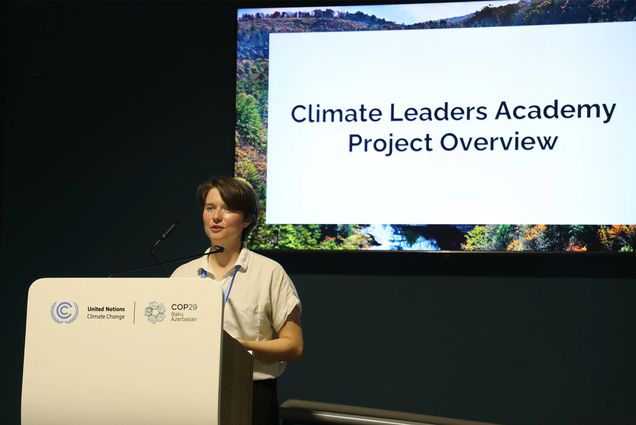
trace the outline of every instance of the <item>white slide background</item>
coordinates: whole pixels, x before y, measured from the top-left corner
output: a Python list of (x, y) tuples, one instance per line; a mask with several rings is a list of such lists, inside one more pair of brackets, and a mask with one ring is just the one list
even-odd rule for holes
[[(460, 29), (270, 34), (269, 115), (267, 165), (267, 224), (385, 223), (390, 224), (636, 224), (636, 78), (636, 22), (615, 23)], [(516, 119), (494, 118), (501, 101), (506, 101), (509, 106), (551, 105), (556, 99), (562, 104), (616, 104), (611, 120), (607, 124), (601, 107), (601, 118)], [(521, 137), (559, 137), (553, 150), (503, 150), (500, 143), (492, 150), (443, 150), (439, 141), (447, 132), (463, 138), (513, 137), (517, 131)], [(322, 108), (359, 109), (361, 104), (383, 111), (380, 122), (297, 123), (290, 113), (295, 105), (318, 105)], [(407, 108), (440, 107), (446, 102), (452, 107), (486, 107), (487, 118), (466, 120), (391, 122), (390, 104), (399, 112)], [(384, 153), (358, 147), (349, 152), (349, 134), (375, 139), (431, 137), (430, 150)]]

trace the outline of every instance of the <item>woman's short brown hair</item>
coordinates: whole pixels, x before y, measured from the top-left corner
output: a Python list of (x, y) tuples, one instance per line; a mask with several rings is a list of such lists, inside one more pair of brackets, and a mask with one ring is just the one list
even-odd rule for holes
[(250, 232), (257, 224), (259, 208), (257, 194), (248, 182), (244, 180), (230, 177), (215, 177), (200, 184), (197, 189), (196, 195), (202, 209), (205, 207), (206, 200), (209, 190), (216, 188), (219, 192), (221, 197), (229, 209), (236, 211), (242, 212), (245, 220), (250, 220), (250, 224), (243, 230), (240, 241), (245, 242)]

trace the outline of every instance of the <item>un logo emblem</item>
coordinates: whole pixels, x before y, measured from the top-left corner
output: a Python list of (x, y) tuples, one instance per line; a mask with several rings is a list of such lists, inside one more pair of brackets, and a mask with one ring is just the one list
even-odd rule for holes
[(50, 311), (51, 316), (54, 321), (58, 323), (63, 323), (67, 324), (71, 323), (76, 320), (79, 314), (79, 308), (76, 302), (63, 301), (52, 303)]

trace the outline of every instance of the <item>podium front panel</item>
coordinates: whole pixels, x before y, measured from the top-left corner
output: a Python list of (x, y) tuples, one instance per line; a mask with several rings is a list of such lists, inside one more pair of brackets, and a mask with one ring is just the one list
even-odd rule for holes
[(95, 278), (40, 279), (31, 285), (28, 299), (21, 412), (23, 425), (148, 424), (217, 424), (219, 420), (219, 398), (223, 315), (221, 291), (219, 287), (197, 279)]

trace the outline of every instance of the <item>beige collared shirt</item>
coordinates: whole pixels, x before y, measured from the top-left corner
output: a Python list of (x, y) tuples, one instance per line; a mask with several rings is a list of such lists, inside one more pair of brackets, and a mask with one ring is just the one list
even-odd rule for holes
[[(202, 277), (202, 282), (220, 285), (225, 294), (234, 274), (237, 265), (239, 267), (231, 287), (224, 313), (224, 328), (232, 337), (255, 341), (273, 340), (289, 315), (296, 306), (301, 310), (301, 304), (295, 287), (289, 277), (278, 263), (261, 255), (243, 248), (234, 267), (218, 278), (214, 274), (205, 255), (178, 267), (170, 277), (183, 278)], [(286, 366), (286, 362), (266, 362), (254, 359), (254, 380), (259, 380), (275, 378), (282, 374)]]

